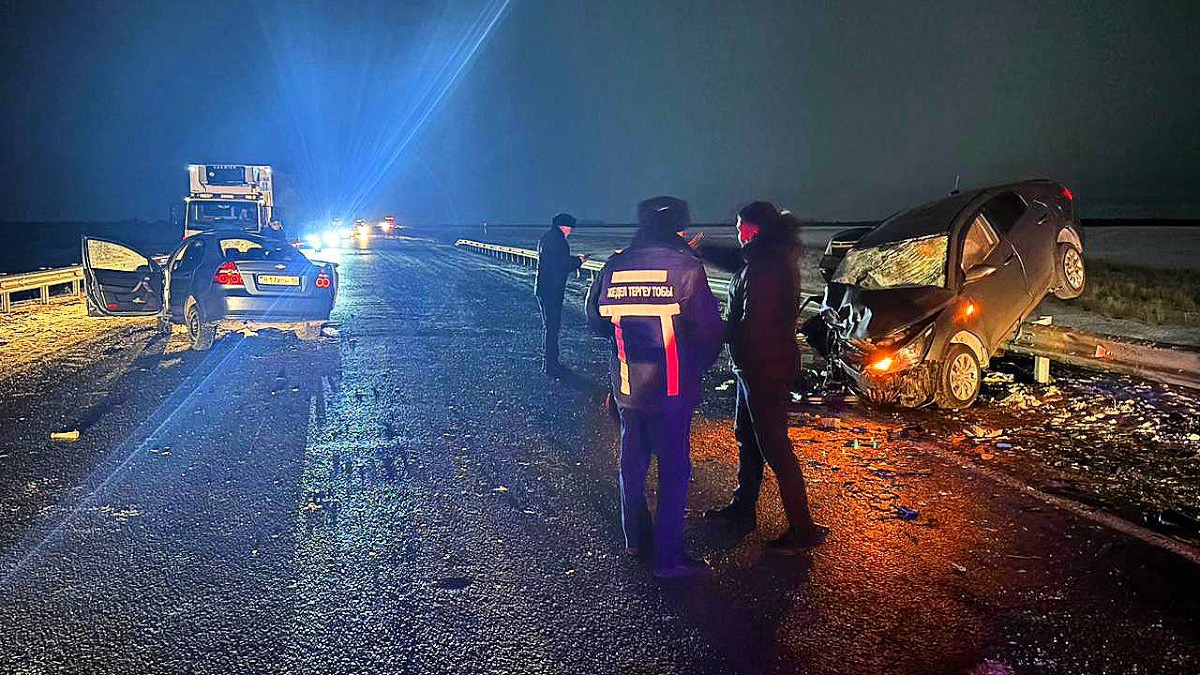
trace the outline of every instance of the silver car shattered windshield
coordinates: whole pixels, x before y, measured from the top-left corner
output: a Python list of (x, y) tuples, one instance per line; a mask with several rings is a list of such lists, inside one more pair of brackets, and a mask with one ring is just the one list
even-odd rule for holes
[(853, 249), (848, 252), (837, 269), (832, 282), (855, 286), (869, 290), (903, 287), (924, 286), (944, 287), (946, 282), (946, 267), (948, 244), (948, 235), (941, 234), (896, 242), (863, 249)]

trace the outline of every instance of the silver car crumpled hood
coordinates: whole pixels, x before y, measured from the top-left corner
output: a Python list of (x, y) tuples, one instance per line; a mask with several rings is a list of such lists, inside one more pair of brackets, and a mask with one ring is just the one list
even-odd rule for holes
[(825, 305), (835, 310), (841, 318), (849, 318), (847, 338), (874, 342), (917, 324), (923, 324), (950, 304), (957, 295), (954, 291), (938, 287), (917, 287), (871, 290), (840, 284), (828, 284)]

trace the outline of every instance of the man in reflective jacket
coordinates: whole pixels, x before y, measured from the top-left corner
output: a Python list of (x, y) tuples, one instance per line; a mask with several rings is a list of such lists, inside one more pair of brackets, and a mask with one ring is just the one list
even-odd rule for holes
[[(690, 422), (701, 393), (701, 376), (715, 361), (724, 340), (724, 327), (701, 261), (695, 256), (682, 235), (690, 221), (687, 203), (674, 197), (657, 197), (638, 204), (639, 229), (630, 246), (609, 259), (588, 292), (587, 315), (592, 327), (612, 337), (613, 345), (610, 361), (613, 394), (621, 419), (620, 482), (623, 526), (628, 553), (636, 555), (653, 540), (655, 576), (666, 578), (688, 576), (707, 568), (685, 555), (684, 516), (690, 472)], [(652, 454), (658, 456), (659, 478), (657, 525), (652, 524), (645, 497), (645, 480)]]
[(544, 329), (544, 372), (558, 376), (563, 370), (559, 362), (559, 335), (566, 282), (570, 274), (581, 267), (585, 256), (572, 256), (566, 239), (577, 221), (568, 213), (560, 213), (554, 216), (551, 227), (539, 239), (537, 249), (539, 258), (535, 282), (535, 294), (539, 303)]

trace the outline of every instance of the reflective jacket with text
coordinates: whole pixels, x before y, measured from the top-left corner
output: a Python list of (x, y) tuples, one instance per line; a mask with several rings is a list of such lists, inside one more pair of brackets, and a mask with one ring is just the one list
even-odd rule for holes
[(594, 329), (612, 337), (610, 361), (613, 394), (619, 408), (649, 410), (694, 408), (700, 402), (701, 376), (716, 360), (724, 340), (724, 328), (717, 300), (711, 291), (703, 265), (683, 240), (673, 241), (641, 240), (636, 237), (632, 245), (609, 259), (589, 290), (586, 305), (589, 323)]

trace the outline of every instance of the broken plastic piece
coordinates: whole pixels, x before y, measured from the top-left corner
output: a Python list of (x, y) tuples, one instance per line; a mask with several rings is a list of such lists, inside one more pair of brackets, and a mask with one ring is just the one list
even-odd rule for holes
[(56, 432), (52, 432), (50, 435), (50, 439), (55, 441), (74, 442), (78, 441), (80, 438), (80, 432), (77, 430), (70, 430), (72, 431)]

